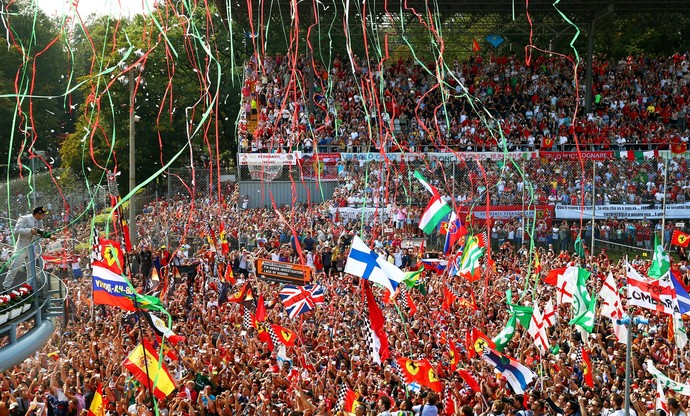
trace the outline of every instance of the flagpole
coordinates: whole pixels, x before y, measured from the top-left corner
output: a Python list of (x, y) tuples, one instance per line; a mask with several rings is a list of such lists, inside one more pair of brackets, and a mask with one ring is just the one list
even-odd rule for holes
[(595, 255), (595, 222), (596, 200), (596, 160), (593, 161), (592, 178), (592, 205), (591, 228), (591, 238), (590, 255), (593, 256)]
[(668, 156), (664, 158), (664, 186), (663, 190), (662, 211), (661, 234), (661, 243), (662, 247), (665, 247), (665, 226), (666, 204), (667, 184), (667, 180), (668, 174), (667, 176), (668, 166)]

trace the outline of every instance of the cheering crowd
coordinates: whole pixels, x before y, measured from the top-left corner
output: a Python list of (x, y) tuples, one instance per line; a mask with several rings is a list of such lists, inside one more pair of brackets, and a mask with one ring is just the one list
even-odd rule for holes
[[(594, 59), (593, 101), (591, 112), (574, 121), (570, 118), (576, 108), (574, 84), (584, 87), (584, 71), (579, 71), (579, 84), (573, 83), (573, 65), (559, 57), (536, 56), (529, 66), (517, 56), (472, 57), (465, 61), (452, 61), (445, 72), (446, 94), (442, 96), (433, 64), (428, 71), (418, 61), (399, 59), (378, 69), (370, 68), (356, 56), (352, 58), (355, 70), (354, 76), (346, 59), (337, 56), (328, 69), (301, 56), (290, 60), (286, 56), (264, 57), (260, 66), (254, 59), (246, 65), (240, 124), (240, 147), (243, 152), (287, 152), (297, 150), (309, 153), (317, 149), (321, 152), (368, 152), (375, 142), (389, 152), (401, 150), (423, 152), (452, 149), (464, 151), (499, 150), (497, 127), (502, 127), (506, 150), (574, 150), (576, 134), (580, 144), (592, 150), (665, 148), (672, 146), (687, 147), (688, 138), (690, 86), (689, 57), (678, 54), (671, 57), (651, 58), (643, 55), (615, 61), (598, 55)], [(301, 93), (292, 94), (298, 88), (294, 73), (306, 72), (309, 65), (315, 65), (313, 106)], [(480, 120), (477, 108), (483, 105), (491, 116), (486, 122)], [(368, 92), (385, 90), (379, 97)], [(476, 97), (478, 101), (466, 99), (466, 94)]]
[[(172, 318), (171, 331), (185, 338), (164, 361), (178, 389), (155, 405), (145, 387), (121, 366), (128, 354), (144, 339), (155, 345), (161, 345), (148, 323), (133, 313), (91, 303), (91, 278), (70, 280), (66, 324), (38, 354), (0, 376), (0, 415), (85, 415), (101, 383), (107, 415), (151, 415), (157, 412), (168, 415), (334, 415), (349, 405), (353, 414), (490, 415), (610, 415), (623, 406), (625, 349), (613, 333), (610, 320), (597, 315), (593, 333), (585, 335), (569, 324), (571, 315), (569, 303), (556, 308), (556, 324), (547, 331), (550, 349), (541, 354), (525, 328), (518, 326), (502, 352), (531, 369), (538, 377), (519, 394), (475, 350), (475, 329), (490, 338), (502, 332), (508, 320), (507, 301), (514, 305), (543, 304), (556, 298), (557, 289), (541, 281), (550, 271), (574, 262), (593, 273), (586, 284), (594, 297), (603, 286), (603, 278), (611, 271), (619, 289), (626, 280), (621, 260), (609, 260), (605, 252), (584, 258), (573, 257), (572, 246), (559, 251), (538, 247), (539, 279), (527, 278), (535, 269), (535, 256), (504, 244), (483, 257), (480, 280), (472, 282), (427, 265), (418, 285), (393, 299), (378, 287), (373, 291), (384, 318), (391, 357), (380, 364), (373, 363), (366, 332), (368, 308), (363, 294), (363, 279), (342, 272), (355, 234), (406, 271), (422, 266), (425, 248), (408, 240), (405, 230), (381, 236), (380, 227), (354, 219), (346, 223), (330, 216), (327, 210), (282, 210), (283, 218), (268, 210), (240, 209), (237, 194), (224, 205), (200, 202), (192, 207), (182, 201), (159, 202), (139, 218), (142, 244), (135, 261), (133, 282), (141, 292), (157, 294), (151, 278), (154, 269), (170, 283), (161, 297)], [(686, 383), (688, 364), (686, 350), (679, 351), (669, 339), (667, 315), (640, 309), (635, 313), (649, 318), (649, 324), (631, 328), (633, 338), (631, 407), (637, 414), (664, 415), (657, 404), (657, 381), (646, 372), (646, 359), (652, 359), (657, 369), (680, 383)], [(325, 301), (298, 317), (290, 318), (278, 295), (282, 285), (257, 278), (254, 261), (258, 257), (314, 265), (314, 283), (323, 287)], [(296, 333), (297, 341), (284, 349), (260, 340), (257, 329), (246, 323), (244, 309), (256, 312), (258, 298), (264, 301), (265, 320)], [(416, 360), (428, 359), (443, 384), (442, 392), (407, 384), (395, 360), (400, 357)], [(667, 414), (678, 415), (687, 405), (686, 397), (666, 389)], [(229, 248), (210, 251), (208, 229), (219, 229), (223, 222)], [(585, 381), (584, 366), (576, 352), (583, 347), (588, 352), (594, 384), (591, 388)], [(681, 281), (690, 280), (687, 263), (682, 260), (673, 264)], [(164, 229), (187, 235), (163, 248)], [(254, 301), (232, 302), (247, 284), (252, 288)], [(650, 264), (638, 258), (633, 262), (642, 274)], [(186, 273), (176, 278), (170, 266), (177, 264)]]
[[(448, 254), (437, 252), (442, 243), (437, 234), (422, 244), (419, 222), (429, 198), (422, 186), (408, 178), (417, 168), (458, 205), (516, 204), (526, 199), (541, 204), (638, 204), (683, 203), (690, 199), (686, 160), (680, 157), (669, 162), (668, 186), (664, 189), (662, 161), (597, 161), (595, 185), (576, 163), (530, 159), (515, 165), (493, 162), (460, 164), (452, 177), (438, 160), (382, 165), (339, 161), (336, 191), (329, 202), (268, 209), (249, 208), (249, 197), (235, 190), (220, 201), (210, 196), (191, 200), (180, 197), (154, 201), (137, 217), (138, 243), (127, 256), (131, 282), (139, 293), (157, 298), (168, 313), (157, 312), (167, 330), (162, 332), (146, 315), (95, 302), (92, 296), (94, 265), (87, 261), (91, 248), (85, 249), (69, 280), (64, 324), (35, 356), (0, 374), (0, 416), (127, 416), (305, 415), (622, 416), (625, 398), (625, 341), (615, 320), (601, 308), (619, 294), (623, 304), (616, 309), (646, 319), (631, 325), (631, 412), (640, 416), (684, 416), (690, 392), (690, 356), (675, 344), (680, 330), (664, 312), (626, 306), (626, 259), (609, 257), (604, 249), (575, 255), (575, 243), (580, 235), (652, 250), (656, 232), (668, 247), (675, 224), (612, 217), (594, 224), (541, 220), (527, 228), (519, 218), (495, 221), (488, 230), (475, 221), (467, 221), (467, 246), (460, 242)], [(433, 151), (441, 143), (460, 150), (497, 150), (490, 126), (503, 125), (509, 149), (570, 149), (576, 132), (581, 143), (604, 149), (686, 144), (688, 137), (688, 57), (678, 55), (665, 59), (631, 58), (613, 63), (599, 58), (595, 63), (594, 112), (573, 123), (574, 97), (571, 69), (558, 59), (539, 58), (529, 67), (512, 56), (452, 63), (453, 74), (445, 80), (455, 93), (442, 108), (451, 126), (435, 124), (441, 96), (431, 89), (436, 82), (419, 65), (401, 60), (368, 77), (370, 69), (357, 61), (355, 78), (340, 58), (328, 69), (316, 67), (315, 111), (307, 111), (305, 102), (281, 100), (295, 85), (292, 70), (307, 67), (305, 59), (266, 58), (259, 69), (254, 61), (246, 67), (240, 127), (240, 150), (258, 152), (332, 150), (351, 152), (368, 151), (370, 121), (382, 126), (373, 133), (387, 138), (386, 150)], [(389, 262), (409, 277), (392, 292), (371, 283), (368, 277), (344, 272), (359, 237), (377, 254), (359, 259)], [(281, 296), (287, 287), (257, 274), (257, 258), (299, 264), (314, 271), (309, 294), (290, 301)], [(572, 324), (574, 303), (562, 302), (568, 288), (553, 284), (553, 274), (568, 266), (580, 266), (584, 291), (597, 301), (592, 325)], [(152, 345), (159, 352), (150, 356), (162, 387), (169, 371), (172, 387), (167, 393), (152, 392), (132, 368), (143, 364), (129, 359), (141, 343)], [(474, 274), (452, 274), (460, 249), (482, 251)], [(377, 205), (378, 200), (394, 201), (389, 210), (371, 215), (344, 213), (339, 209)], [(515, 312), (527, 306), (545, 311), (535, 337), (530, 320), (520, 321)], [(686, 258), (673, 253), (672, 271), (681, 283), (690, 284), (690, 270)], [(480, 121), (460, 84), (483, 102), (493, 119)], [(386, 85), (380, 104), (359, 90), (360, 81)], [(651, 257), (635, 256), (630, 265), (643, 275), (652, 268)], [(75, 225), (78, 241), (91, 241), (89, 225)], [(122, 240), (117, 227), (105, 238)], [(328, 97), (323, 92), (326, 83), (335, 86)], [(300, 302), (302, 314), (295, 314), (293, 302)], [(251, 117), (258, 122), (249, 132)]]

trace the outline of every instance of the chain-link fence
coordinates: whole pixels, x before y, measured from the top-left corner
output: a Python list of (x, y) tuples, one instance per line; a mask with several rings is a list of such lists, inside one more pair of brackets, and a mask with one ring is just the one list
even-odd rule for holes
[(218, 197), (218, 188), (221, 192), (221, 196), (225, 199), (234, 192), (237, 179), (236, 171), (234, 169), (224, 168), (217, 169), (197, 168), (193, 170), (188, 167), (180, 168), (169, 169), (167, 175), (167, 196), (172, 199), (179, 198), (203, 198), (210, 197), (216, 201)]
[[(9, 218), (13, 221), (19, 216), (29, 212), (34, 206), (44, 206), (50, 213), (45, 221), (46, 225), (56, 223), (62, 223), (70, 220), (87, 205), (91, 198), (85, 182), (82, 180), (71, 177), (67, 180), (63, 180), (63, 171), (54, 168), (52, 175), (46, 172), (41, 172), (31, 176), (26, 175), (22, 178), (17, 178), (0, 185), (0, 213), (3, 229)], [(92, 188), (91, 191), (95, 199), (103, 192), (97, 188)]]
[[(690, 181), (685, 157), (667, 152), (613, 151), (591, 152), (554, 152), (385, 154), (369, 153), (335, 153), (323, 155), (301, 155), (292, 159), (269, 160), (268, 156), (253, 156), (262, 163), (240, 163), (240, 198), (247, 198), (249, 208), (271, 204), (269, 194), (304, 204), (311, 193), (311, 202), (326, 202), (341, 215), (361, 216), (376, 213), (378, 223), (388, 229), (407, 228), (408, 233), (419, 233), (416, 224), (431, 197), (412, 174), (417, 169), (454, 206), (459, 215), (475, 232), (483, 230), (486, 216), (492, 219), (490, 233), (496, 250), (506, 243), (517, 246), (533, 238), (536, 245), (555, 250), (573, 250), (575, 241), (579, 236), (588, 250), (594, 244), (596, 254), (603, 248), (642, 255), (652, 248), (655, 233), (664, 229), (664, 240), (668, 245), (674, 228), (685, 229), (690, 218)], [(429, 245), (439, 246), (444, 238), (436, 233), (429, 237)]]

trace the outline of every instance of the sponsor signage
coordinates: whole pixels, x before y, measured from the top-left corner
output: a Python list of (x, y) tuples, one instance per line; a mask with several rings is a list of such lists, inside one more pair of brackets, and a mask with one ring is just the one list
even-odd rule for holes
[(256, 273), (259, 279), (279, 282), (288, 284), (303, 285), (308, 284), (311, 280), (311, 274), (312, 272), (310, 267), (297, 264), (269, 260), (260, 258), (256, 260)]

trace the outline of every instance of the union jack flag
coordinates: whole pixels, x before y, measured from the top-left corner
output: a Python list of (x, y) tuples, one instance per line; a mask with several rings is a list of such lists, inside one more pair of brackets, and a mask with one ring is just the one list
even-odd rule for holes
[(279, 294), (282, 302), (291, 319), (301, 314), (309, 311), (315, 308), (316, 305), (324, 303), (324, 294), (322, 286), (318, 285), (309, 285), (303, 286), (285, 285)]

